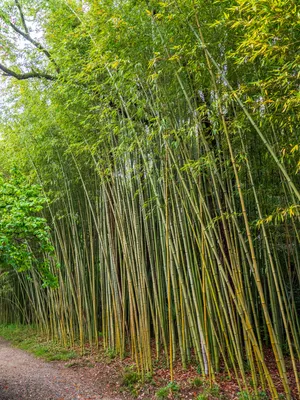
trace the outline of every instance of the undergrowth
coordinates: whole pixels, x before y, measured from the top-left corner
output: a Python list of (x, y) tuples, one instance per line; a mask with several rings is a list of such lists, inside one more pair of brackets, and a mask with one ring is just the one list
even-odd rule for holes
[(66, 348), (59, 344), (53, 341), (47, 340), (47, 338), (39, 333), (37, 329), (33, 326), (11, 325), (0, 325), (0, 336), (9, 341), (14, 346), (27, 351), (33, 354), (37, 357), (41, 358), (47, 361), (65, 361), (76, 358), (78, 355), (74, 350)]

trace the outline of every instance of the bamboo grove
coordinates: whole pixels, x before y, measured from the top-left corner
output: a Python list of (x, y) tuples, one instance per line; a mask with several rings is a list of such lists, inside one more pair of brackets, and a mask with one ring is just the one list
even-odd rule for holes
[[(42, 287), (40, 273), (33, 268), (24, 274), (13, 270), (1, 277), (0, 322), (35, 323), (51, 337), (71, 346), (77, 343), (103, 346), (121, 357), (130, 354), (141, 373), (151, 372), (155, 358), (165, 357), (173, 381), (173, 362), (179, 359), (184, 367), (193, 362), (212, 379), (222, 370), (235, 377), (244, 390), (250, 390), (249, 376), (255, 391), (265, 387), (273, 399), (280, 398), (265, 354), (271, 355), (287, 399), (291, 397), (290, 376), (295, 380), (299, 394), (300, 323), (299, 154), (299, 29), (297, 0), (273, 0), (257, 1), (233, 0), (211, 3), (200, 0), (156, 1), (86, 1), (56, 0), (35, 2), (4, 1), (1, 16), (1, 58), (5, 50), (10, 70), (6, 71), (2, 86), (6, 93), (6, 103), (2, 105), (1, 128), (1, 170), (5, 176), (15, 164), (29, 181), (39, 184), (48, 200), (42, 213), (49, 223), (55, 254), (50, 268), (58, 280), (58, 288)], [(11, 28), (9, 21), (12, 17), (20, 31), (26, 31), (26, 21), (37, 21), (27, 29), (33, 36), (39, 28), (43, 33), (40, 47), (31, 42), (22, 43), (22, 54), (16, 56), (19, 33)]]

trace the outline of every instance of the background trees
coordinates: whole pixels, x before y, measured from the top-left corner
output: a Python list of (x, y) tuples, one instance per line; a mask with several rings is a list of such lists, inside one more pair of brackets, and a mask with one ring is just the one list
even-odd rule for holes
[[(49, 231), (45, 219), (38, 215), (41, 211), (46, 200), (41, 194), (41, 190), (38, 185), (29, 184), (17, 171), (13, 171), (9, 180), (1, 177), (0, 196), (0, 265), (1, 293), (1, 318), (7, 321), (29, 323), (36, 318), (36, 309), (33, 303), (28, 306), (27, 302), (33, 300), (30, 295), (39, 296), (43, 287), (57, 287), (57, 280), (50, 271), (51, 261), (53, 265), (53, 255), (54, 249), (51, 244)], [(31, 295), (27, 293), (32, 290)]]

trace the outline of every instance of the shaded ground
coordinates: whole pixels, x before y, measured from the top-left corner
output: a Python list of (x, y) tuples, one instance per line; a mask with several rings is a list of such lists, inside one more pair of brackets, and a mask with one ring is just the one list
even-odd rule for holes
[(118, 381), (119, 378), (115, 369), (109, 365), (101, 364), (101, 377), (99, 377), (99, 369), (95, 370), (86, 368), (82, 368), (78, 371), (65, 367), (63, 363), (56, 362), (47, 363), (21, 350), (11, 347), (9, 343), (0, 338), (0, 400), (77, 400), (95, 400), (102, 399), (113, 400), (129, 399), (128, 395), (120, 393), (120, 385)]

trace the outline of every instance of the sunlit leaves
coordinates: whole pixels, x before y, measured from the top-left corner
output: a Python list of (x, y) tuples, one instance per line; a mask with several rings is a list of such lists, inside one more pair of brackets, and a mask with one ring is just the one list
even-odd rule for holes
[(0, 268), (8, 269), (12, 268), (19, 272), (30, 270), (32, 268), (36, 268), (47, 281), (50, 284), (55, 284), (55, 279), (49, 271), (49, 261), (47, 257), (52, 256), (54, 249), (50, 242), (49, 229), (45, 219), (39, 216), (46, 200), (42, 195), (40, 187), (36, 185), (31, 185), (20, 175), (14, 171), (12, 176), (9, 180), (1, 178), (0, 183)]

